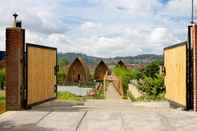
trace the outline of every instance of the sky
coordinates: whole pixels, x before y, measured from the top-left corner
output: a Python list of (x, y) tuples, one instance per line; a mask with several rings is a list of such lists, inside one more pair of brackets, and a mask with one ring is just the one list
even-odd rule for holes
[[(19, 16), (18, 19), (23, 21), (23, 26), (26, 30), (26, 42), (35, 44), (39, 44), (48, 46), (57, 47), (58, 51), (63, 53), (72, 52), (82, 53), (93, 56), (105, 57), (124, 56), (133, 56), (141, 54), (163, 54), (163, 48), (186, 40), (187, 38), (187, 25), (189, 24), (191, 16), (191, 0), (0, 0), (0, 50), (5, 50), (5, 28), (12, 26), (13, 19), (12, 14), (16, 12)], [(194, 0), (194, 4), (195, 8), (194, 13), (197, 14), (197, 0)]]

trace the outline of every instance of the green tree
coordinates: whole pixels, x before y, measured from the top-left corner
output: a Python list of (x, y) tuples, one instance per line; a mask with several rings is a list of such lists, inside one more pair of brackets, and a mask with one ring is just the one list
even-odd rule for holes
[(64, 66), (69, 64), (68, 60), (66, 60), (68, 59), (64, 57), (60, 59), (59, 63), (60, 67)]
[(66, 77), (66, 70), (65, 72), (66, 65), (70, 64), (69, 63), (67, 59), (68, 58), (63, 57), (61, 58), (60, 59), (58, 63), (59, 63), (59, 70), (57, 76), (58, 84), (64, 84)]
[(158, 61), (153, 61), (153, 62), (145, 66), (144, 71), (143, 72), (145, 76), (150, 77), (157, 77), (155, 76), (159, 73), (160, 67), (159, 67), (161, 63), (159, 62), (161, 61), (156, 60)]

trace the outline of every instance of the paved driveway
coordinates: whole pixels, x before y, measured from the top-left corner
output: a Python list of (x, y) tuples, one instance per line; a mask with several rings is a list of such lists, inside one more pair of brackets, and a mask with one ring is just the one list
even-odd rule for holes
[(87, 102), (83, 105), (83, 104), (64, 103), (55, 101), (51, 102), (35, 107), (31, 110), (27, 111), (19, 111), (7, 112), (1, 115), (0, 116), (0, 131), (197, 131), (197, 113), (193, 112), (188, 112), (173, 110), (168, 108), (167, 103), (162, 103), (140, 104), (136, 103), (132, 104), (127, 101), (106, 101), (100, 100), (96, 101), (92, 100)]

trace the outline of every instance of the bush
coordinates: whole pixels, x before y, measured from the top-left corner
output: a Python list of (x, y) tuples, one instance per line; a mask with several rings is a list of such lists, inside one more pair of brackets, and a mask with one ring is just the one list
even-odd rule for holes
[(1, 69), (0, 72), (0, 89), (4, 89), (3, 88), (5, 84), (5, 69)]
[(154, 78), (145, 76), (144, 75), (144, 79), (139, 82), (138, 89), (142, 91), (145, 95), (147, 97), (154, 99), (160, 98), (160, 96), (164, 96), (160, 94), (164, 94), (165, 90), (164, 85), (164, 81), (163, 76), (157, 74)]
[(125, 96), (127, 95), (128, 85), (130, 80), (135, 79), (139, 79), (141, 76), (141, 72), (139, 70), (135, 69), (127, 69), (119, 67), (115, 67), (113, 70), (113, 73), (117, 76), (122, 80), (123, 87), (123, 91)]

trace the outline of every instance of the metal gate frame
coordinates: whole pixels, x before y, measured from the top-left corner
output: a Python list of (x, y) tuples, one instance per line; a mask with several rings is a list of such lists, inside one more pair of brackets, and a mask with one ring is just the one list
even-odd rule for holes
[[(25, 82), (24, 83), (25, 87), (23, 91), (24, 96), (23, 97), (23, 101), (24, 99), (23, 104), (24, 108), (26, 108), (27, 109), (32, 107), (33, 106), (49, 101), (57, 98), (57, 75), (58, 69), (57, 52), (57, 48), (47, 46), (39, 45), (28, 43), (26, 43), (26, 47), (25, 60), (25, 70), (24, 74), (25, 78)], [(44, 48), (46, 49), (55, 50), (56, 54), (56, 66), (54, 67), (56, 78), (55, 91), (54, 89), (55, 95), (56, 96), (43, 101), (32, 103), (34, 104), (28, 104), (28, 47)]]

